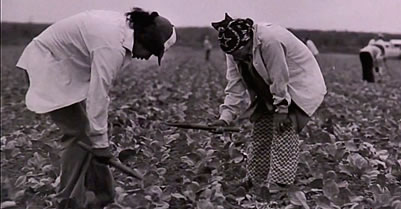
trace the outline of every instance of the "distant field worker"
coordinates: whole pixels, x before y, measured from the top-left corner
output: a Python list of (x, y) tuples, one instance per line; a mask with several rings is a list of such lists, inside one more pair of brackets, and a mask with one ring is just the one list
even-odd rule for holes
[[(165, 51), (175, 43), (176, 38), (174, 26), (165, 18), (161, 16), (156, 12), (147, 12), (139, 8), (135, 8), (125, 14), (111, 11), (103, 11), (97, 10), (84, 12), (62, 20), (53, 24), (39, 35), (26, 47), (16, 66), (27, 71), (29, 79), (29, 87), (26, 97), (26, 104), (28, 109), (36, 113), (42, 114), (47, 113), (64, 134), (60, 141), (63, 148), (61, 159), (61, 180), (57, 196), (58, 208), (102, 208), (114, 200), (113, 176), (105, 162), (112, 157), (107, 130), (108, 107), (110, 102), (109, 91), (115, 78), (130, 62), (133, 58), (148, 59), (153, 55), (158, 57), (159, 66)], [(94, 155), (84, 150), (75, 142), (79, 140), (92, 146)], [(96, 197), (91, 202), (87, 197), (88, 191)]]
[(361, 49), (359, 55), (362, 67), (362, 80), (369, 82), (375, 82), (375, 74), (378, 74), (380, 77), (383, 73), (383, 68), (385, 64), (385, 51), (384, 46), (379, 43), (375, 41), (370, 41), (368, 45)]
[[(243, 181), (248, 185), (253, 185), (258, 194), (265, 199), (255, 204), (260, 208), (268, 208), (269, 191), (279, 188), (286, 188), (294, 183), (298, 164), (300, 144), (298, 133), (301, 131), (322, 102), (326, 93), (326, 86), (318, 64), (309, 49), (296, 37), (284, 27), (268, 23), (255, 23), (250, 19), (233, 19), (226, 13), (225, 19), (211, 24), (218, 32), (218, 39), (222, 50), (226, 53), (227, 69), (226, 77), (228, 81), (225, 91), (224, 103), (220, 107), (220, 119), (210, 124), (225, 126), (239, 118), (248, 118), (254, 123), (247, 168), (247, 174), (248, 178)], [(251, 103), (246, 111), (241, 110), (242, 105), (247, 101), (247, 93)]]
[(204, 40), (203, 45), (205, 52), (205, 60), (208, 61), (210, 56), (211, 51), (213, 47), (209, 39), (209, 36), (206, 35)]
[(308, 48), (312, 53), (316, 58), (319, 54), (319, 52), (316, 46), (313, 41), (308, 38), (305, 38), (304, 42)]

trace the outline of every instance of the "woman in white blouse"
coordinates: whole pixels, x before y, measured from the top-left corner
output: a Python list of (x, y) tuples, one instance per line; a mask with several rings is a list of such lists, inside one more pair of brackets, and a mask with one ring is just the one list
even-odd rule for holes
[[(25, 49), (17, 63), (17, 67), (24, 69), (29, 77), (29, 88), (26, 95), (26, 104), (28, 109), (39, 114), (48, 113), (64, 135), (59, 142), (64, 146), (61, 161), (60, 187), (57, 196), (60, 208), (101, 208), (113, 201), (114, 194), (112, 174), (104, 162), (112, 157), (109, 147), (107, 132), (107, 118), (110, 99), (108, 95), (112, 82), (120, 71), (134, 58), (143, 59), (148, 59), (153, 55), (158, 57), (159, 65), (165, 51), (174, 44), (176, 39), (174, 26), (167, 19), (161, 16), (156, 12), (148, 12), (139, 8), (135, 8), (125, 14), (111, 11), (87, 11), (59, 21), (50, 26), (33, 40)], [(76, 144), (78, 140), (91, 145), (94, 151), (94, 155), (88, 153)], [(87, 192), (92, 192), (96, 197), (94, 201), (88, 202), (86, 196)]]

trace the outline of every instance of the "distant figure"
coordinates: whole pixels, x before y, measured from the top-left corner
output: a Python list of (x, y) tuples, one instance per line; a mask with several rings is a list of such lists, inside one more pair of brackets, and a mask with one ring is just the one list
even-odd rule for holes
[(383, 72), (382, 73), (385, 62), (385, 49), (383, 43), (384, 43), (383, 36), (382, 34), (379, 34), (376, 38), (369, 41), (368, 45), (361, 49), (359, 54), (361, 63), (362, 65), (362, 79), (368, 82), (375, 82), (375, 73), (376, 73), (380, 76), (382, 76)]
[(306, 45), (315, 57), (317, 57), (319, 53), (319, 52), (313, 41), (312, 40), (311, 41), (308, 37), (304, 39), (304, 41), (305, 45)]
[(203, 44), (205, 51), (205, 60), (208, 61), (209, 59), (210, 53), (212, 49), (213, 46), (212, 45), (209, 39), (209, 36), (206, 35)]

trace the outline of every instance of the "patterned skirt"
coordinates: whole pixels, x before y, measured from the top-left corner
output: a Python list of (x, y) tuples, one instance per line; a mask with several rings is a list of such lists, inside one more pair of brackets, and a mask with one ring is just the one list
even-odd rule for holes
[(265, 114), (259, 118), (254, 123), (252, 138), (249, 148), (249, 156), (247, 165), (248, 175), (254, 185), (268, 184), (272, 183), (287, 184), (293, 184), (296, 174), (298, 164), (299, 152), (299, 136), (292, 124), (288, 124), (282, 131), (276, 129), (273, 124), (273, 114)]

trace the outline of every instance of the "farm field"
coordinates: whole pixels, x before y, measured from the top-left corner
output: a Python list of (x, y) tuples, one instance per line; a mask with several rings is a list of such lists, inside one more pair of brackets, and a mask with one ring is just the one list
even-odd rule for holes
[[(141, 171), (145, 177), (143, 181), (137, 181), (113, 169), (116, 182), (116, 203), (108, 208), (112, 208), (205, 209), (231, 209), (248, 208), (254, 198), (241, 187), (234, 187), (228, 183), (245, 177), (246, 146), (249, 141), (251, 124), (247, 122), (241, 123), (242, 133), (232, 135), (218, 135), (203, 131), (173, 129), (162, 124), (167, 121), (207, 122), (216, 118), (218, 114), (218, 106), (224, 100), (225, 74), (225, 62), (223, 53), (216, 49), (212, 52), (210, 61), (205, 63), (202, 49), (177, 46), (166, 53), (161, 67), (157, 67), (157, 61), (133, 61), (132, 66), (123, 72), (116, 81), (111, 93), (112, 102), (109, 116), (110, 138), (115, 156), (128, 165)], [(353, 54), (324, 53), (320, 55), (319, 61), (329, 91), (322, 106), (302, 133), (301, 157), (295, 185), (288, 193), (288, 199), (283, 192), (274, 196), (280, 205), (290, 208), (350, 208), (355, 209), (372, 208), (376, 209), (401, 208), (401, 60), (388, 60), (388, 69), (379, 83), (369, 84), (361, 82), (361, 69), (358, 56)], [(22, 72), (14, 67), (23, 49), (21, 45), (2, 46), (1, 83), (1, 201), (17, 205), (11, 208), (54, 208), (53, 197), (58, 181), (60, 148), (56, 142), (61, 134), (46, 115), (36, 115), (28, 111), (24, 104), (24, 95), (27, 88)]]

